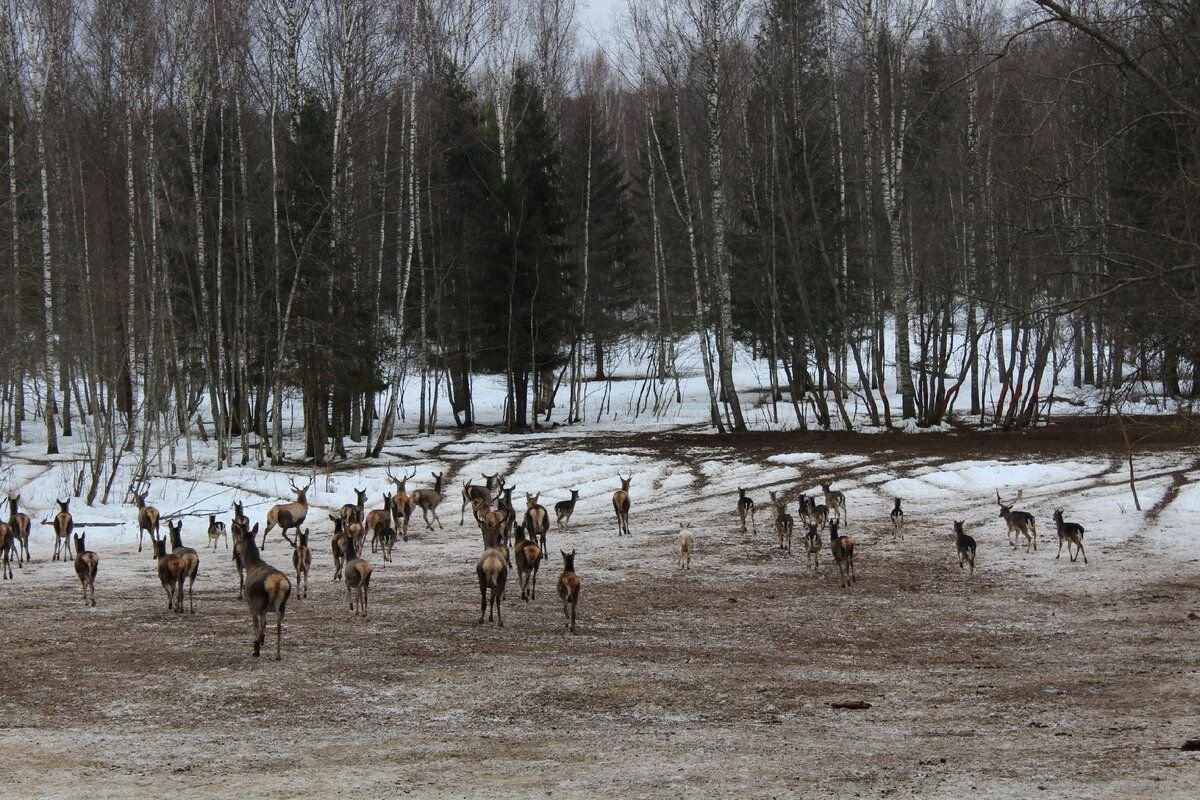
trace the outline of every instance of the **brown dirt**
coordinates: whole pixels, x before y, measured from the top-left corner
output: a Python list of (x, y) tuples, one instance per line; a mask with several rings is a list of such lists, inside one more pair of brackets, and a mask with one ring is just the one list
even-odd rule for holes
[[(622, 797), (1188, 797), (1200, 786), (1200, 755), (1178, 749), (1200, 733), (1199, 619), (1197, 562), (1164, 563), (1144, 540), (1091, 551), (1088, 567), (1046, 553), (1012, 552), (995, 534), (980, 544), (980, 573), (964, 584), (948, 537), (914, 530), (904, 544), (868, 532), (859, 536), (858, 584), (840, 589), (825, 548), (819, 576), (806, 573), (802, 555), (784, 557), (767, 537), (736, 533), (730, 514), (692, 522), (700, 546), (689, 573), (674, 569), (671, 535), (643, 533), (617, 540), (607, 518), (579, 518), (576, 531), (551, 535), (551, 547), (576, 546), (583, 585), (579, 636), (565, 635), (553, 590), (558, 558), (542, 566), (536, 602), (521, 604), (514, 573), (503, 611), (507, 628), (476, 624), (475, 531), (455, 525), (397, 546), (396, 563), (376, 563), (369, 621), (350, 617), (342, 584), (332, 584), (326, 539), (315, 542), (314, 580), (306, 600), (294, 593), (285, 621), (283, 662), (251, 659), (248, 618), (226, 550), (202, 552), (196, 616), (170, 614), (146, 553), (102, 552), (95, 609), (84, 609), (70, 564), (51, 563), (45, 551), (0, 590), (5, 607), (0, 660), (0, 791), (6, 797), (183, 795), (189, 797), (595, 796), (608, 790)], [(1016, 451), (1023, 440), (1040, 453), (1077, 454), (1084, 446), (1077, 431), (1060, 435), (904, 436), (905, 455), (948, 459)], [(679, 455), (692, 447), (727, 449), (752, 460), (752, 450), (898, 448), (901, 440), (878, 436), (743, 437), (733, 440), (677, 433), (637, 443)], [(833, 709), (832, 701), (867, 700), (869, 710)], [(275, 540), (264, 555), (283, 566), (286, 550)], [(646, 512), (642, 519), (668, 527), (676, 515)]]

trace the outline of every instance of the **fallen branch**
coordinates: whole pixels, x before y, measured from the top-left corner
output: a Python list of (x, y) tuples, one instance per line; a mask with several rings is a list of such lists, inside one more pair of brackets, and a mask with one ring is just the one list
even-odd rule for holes
[(872, 704), (866, 701), (860, 700), (853, 700), (851, 701), (835, 701), (830, 703), (830, 708), (841, 709), (846, 709), (859, 710), (872, 708)]

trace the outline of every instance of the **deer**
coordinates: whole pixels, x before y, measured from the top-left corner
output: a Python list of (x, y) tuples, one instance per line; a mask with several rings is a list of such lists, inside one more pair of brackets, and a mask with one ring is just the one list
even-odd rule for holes
[(539, 495), (526, 493), (526, 501), (527, 507), (523, 522), (532, 539), (537, 540), (543, 553), (546, 549), (546, 539), (549, 528), (549, 517), (546, 509), (538, 503)]
[(771, 491), (771, 502), (775, 510), (775, 517), (774, 526), (778, 536), (780, 549), (790, 553), (793, 528), (794, 524), (793, 518), (786, 511), (786, 501), (777, 499), (776, 492)]
[(244, 514), (243, 507), (243, 503), (239, 501), (233, 504), (233, 510), (234, 512), (231, 524), (240, 524), (244, 531), (249, 531), (249, 518)]
[(820, 483), (826, 506), (829, 514), (834, 514), (840, 523), (848, 522), (848, 518), (846, 512), (846, 505), (844, 492), (832, 490), (830, 483)]
[(829, 510), (827, 505), (823, 504), (817, 504), (815, 499), (811, 498), (806, 495), (801, 495), (800, 502), (806, 507), (802, 515), (807, 517), (809, 524), (816, 524), (819, 526), (824, 527), (828, 525), (830, 521)]
[(535, 599), (537, 573), (542, 559), (542, 551), (536, 542), (527, 537), (527, 530), (525, 524), (518, 524), (515, 529), (515, 539), (514, 548), (516, 565), (522, 601), (528, 602)]
[(508, 548), (502, 544), (498, 535), (492, 530), (485, 534), (485, 548), (475, 565), (481, 598), (478, 624), (483, 625), (485, 612), (489, 621), (495, 619), (498, 627), (503, 628), (501, 603), (507, 578), (509, 555)]
[(392, 560), (392, 553), (396, 537), (396, 532), (391, 525), (385, 523), (384, 527), (378, 531), (383, 560), (390, 563)]
[(181, 520), (176, 526), (168, 520), (168, 528), (172, 546), (172, 554), (185, 560), (186, 566), (185, 576), (188, 582), (188, 591), (189, 613), (194, 614), (194, 596), (193, 592), (194, 582), (198, 574), (199, 562), (198, 553), (192, 548), (182, 546), (181, 535), (183, 524)]
[(77, 576), (81, 582), (85, 606), (89, 605), (89, 593), (90, 595), (90, 606), (96, 607), (94, 584), (98, 566), (98, 555), (94, 552), (86, 549), (85, 538), (85, 532), (73, 536), (75, 548), (74, 568)]
[(815, 574), (819, 570), (819, 553), (823, 544), (819, 526), (810, 523), (804, 540), (806, 557), (806, 565), (812, 569)]
[[(410, 494), (410, 499), (416, 508), (421, 508), (423, 518), (428, 530), (433, 531), (433, 522), (436, 522), (439, 529), (444, 529), (437, 514), (437, 509), (443, 498), (442, 494), (444, 473), (430, 472), (434, 479), (434, 487), (430, 489), (418, 489)], [(429, 519), (432, 514), (432, 523)]]
[(854, 569), (854, 543), (850, 536), (839, 535), (838, 531), (839, 523), (835, 521), (829, 521), (830, 533), (830, 549), (838, 568), (842, 587), (850, 587), (852, 582), (857, 581)]
[(340, 516), (348, 522), (363, 522), (365, 517), (365, 506), (367, 498), (366, 490), (353, 489), (356, 495), (356, 502), (352, 504), (343, 504), (339, 510)]
[(238, 544), (242, 539), (249, 535), (249, 525), (243, 522), (245, 518), (239, 519), (236, 515), (230, 526), (230, 531), (233, 539), (232, 560), (238, 573), (239, 579), (238, 599), (243, 599), (244, 593), (244, 587), (245, 571)]
[(368, 594), (371, 575), (373, 571), (372, 566), (358, 555), (355, 542), (353, 536), (346, 536), (341, 539), (341, 545), (344, 557), (344, 580), (347, 590), (347, 600), (352, 611), (356, 617), (361, 613), (364, 617), (368, 616)]
[(161, 583), (168, 600), (168, 609), (177, 613), (182, 613), (183, 584), (188, 570), (188, 563), (183, 557), (167, 551), (167, 541), (165, 537), (160, 538), (151, 534), (152, 556), (157, 564), (157, 572)]
[(502, 485), (503, 481), (499, 473), (488, 475), (480, 473), (486, 482), (484, 486), (473, 485), (470, 480), (464, 482), (462, 490), (462, 508), (460, 516), (460, 527), (465, 517), (465, 509), (474, 504), (477, 500), (482, 499), (490, 505), (493, 498), (493, 491), (498, 485)]
[[(1087, 564), (1087, 559), (1082, 540), (1084, 533), (1084, 527), (1077, 523), (1064, 521), (1063, 508), (1057, 508), (1053, 516), (1056, 525), (1059, 542), (1059, 549), (1055, 559), (1060, 558), (1064, 542), (1066, 543), (1070, 561), (1075, 562), (1079, 556), (1083, 556), (1084, 563)], [(1075, 547), (1075, 551), (1072, 555), (1072, 543)]]
[(410, 474), (397, 478), (392, 474), (389, 467), (386, 471), (387, 477), (392, 481), (396, 488), (391, 500), (390, 506), (394, 528), (401, 532), (404, 541), (408, 540), (408, 526), (414, 508), (411, 498), (406, 489), (406, 483), (416, 475), (416, 468)]
[(965, 563), (970, 565), (969, 575), (973, 576), (977, 543), (975, 539), (964, 532), (964, 521), (954, 521), (953, 526), (957, 552), (960, 558), (960, 570), (964, 568)]
[(138, 523), (139, 527), (138, 540), (138, 552), (142, 552), (143, 546), (143, 535), (148, 533), (152, 536), (160, 536), (160, 513), (156, 507), (146, 505), (149, 490), (147, 484), (147, 491), (140, 493), (134, 492), (135, 502), (138, 512)]
[(738, 486), (739, 498), (737, 504), (737, 512), (740, 519), (742, 533), (747, 532), (746, 521), (749, 515), (753, 529), (757, 534), (757, 526), (755, 516), (755, 504), (752, 498), (748, 497), (746, 490)]
[[(30, 517), (26, 514), (18, 512), (18, 507), (20, 495), (7, 497), (10, 511), (8, 522), (13, 531), (14, 536), (23, 553), (23, 561), (31, 560), (28, 543), (31, 527)], [(19, 557), (19, 567), (24, 565)]]
[(681, 569), (690, 569), (691, 556), (695, 546), (694, 536), (690, 530), (688, 522), (680, 522), (680, 530), (677, 537), (678, 559), (678, 567)]
[(349, 537), (344, 529), (340, 517), (334, 519), (334, 529), (331, 541), (332, 552), (334, 568), (333, 581), (337, 581), (342, 579), (344, 564), (345, 560), (343, 548), (343, 541)]
[(255, 638), (253, 656), (257, 658), (264, 643), (268, 612), (274, 611), (276, 615), (276, 661), (281, 661), (281, 649), (282, 627), (287, 601), (291, 592), (291, 582), (284, 573), (263, 561), (255, 540), (259, 527), (257, 523), (240, 541), (241, 557), (246, 570), (245, 597), (252, 616), (252, 625)]
[(628, 518), (631, 502), (629, 492), (632, 474), (628, 477), (622, 477), (618, 472), (618, 478), (621, 483), (621, 488), (614, 493), (612, 499), (613, 507), (617, 517), (618, 535), (629, 535)]
[(473, 513), (480, 528), (485, 545), (492, 537), (507, 550), (508, 540), (506, 523), (509, 517), (501, 510), (491, 510), (489, 505), (480, 498), (473, 506)]
[(312, 552), (309, 546), (309, 529), (305, 528), (303, 532), (298, 533), (297, 543), (293, 550), (292, 560), (296, 575), (296, 585), (301, 588), (301, 598), (307, 598), (308, 579), (312, 558)]
[[(293, 503), (278, 504), (269, 509), (266, 516), (267, 524), (262, 534), (262, 542), (261, 549), (265, 549), (266, 538), (271, 529), (277, 525), (280, 527), (282, 536), (288, 544), (294, 546), (294, 542), (287, 536), (287, 531), (291, 529), (298, 529), (304, 523), (308, 510), (307, 490), (312, 486), (315, 479), (310, 479), (309, 483), (303, 488), (297, 487), (294, 480), (289, 479), (289, 483), (292, 489), (296, 494), (296, 499)], [(265, 614), (262, 622), (265, 627)]]
[(580, 493), (575, 489), (570, 489), (571, 497), (569, 500), (560, 501), (555, 504), (556, 526), (558, 530), (566, 530), (568, 526), (569, 520), (575, 508)]
[(52, 518), (51, 522), (56, 538), (54, 552), (52, 560), (60, 560), (60, 548), (65, 545), (66, 557), (71, 557), (71, 544), (70, 539), (74, 527), (73, 518), (69, 511), (70, 497), (65, 501), (55, 499), (61, 510)]
[(511, 541), (516, 518), (515, 508), (512, 502), (512, 496), (515, 486), (506, 487), (501, 485), (499, 494), (496, 499), (497, 510), (501, 512), (505, 515), (504, 523), (504, 534), (506, 543)]
[(19, 565), (23, 567), (21, 560), (21, 553), (12, 524), (0, 522), (0, 569), (3, 579), (14, 579), (14, 574), (11, 565), (14, 555)]
[(384, 508), (373, 510), (367, 513), (364, 525), (366, 530), (372, 532), (371, 542), (372, 552), (376, 552), (379, 532), (384, 526), (389, 526), (395, 517), (394, 506), (394, 496), (384, 492), (383, 497)]
[(217, 520), (215, 514), (210, 514), (209, 518), (208, 535), (209, 543), (214, 551), (218, 549), (218, 543), (224, 536), (226, 548), (229, 549), (229, 543), (228, 534), (224, 523)]
[(565, 626), (572, 634), (576, 634), (576, 611), (581, 589), (581, 582), (575, 571), (574, 561), (576, 552), (573, 548), (570, 554), (560, 550), (563, 561), (563, 569), (557, 581), (557, 593), (563, 604), (563, 611), (566, 622)]
[(1023, 490), (1019, 490), (1017, 495), (1011, 504), (1004, 504), (1001, 500), (997, 489), (996, 499), (1000, 509), (999, 516), (1006, 521), (1010, 543), (1014, 549), (1018, 546), (1020, 535), (1024, 535), (1026, 539), (1026, 553), (1032, 544), (1033, 551), (1037, 551), (1037, 535), (1035, 518), (1030, 514), (1023, 511), (1013, 511), (1013, 505), (1023, 497)]
[(901, 498), (894, 498), (894, 507), (890, 514), (892, 525), (893, 537), (903, 539), (903, 532), (905, 520), (905, 515), (901, 505)]

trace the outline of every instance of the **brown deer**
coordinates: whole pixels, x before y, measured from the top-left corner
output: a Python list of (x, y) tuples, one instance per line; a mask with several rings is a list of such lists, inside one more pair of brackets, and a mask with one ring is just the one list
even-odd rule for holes
[(19, 495), (8, 497), (10, 513), (8, 523), (13, 530), (13, 534), (23, 553), (23, 560), (27, 561), (31, 559), (28, 543), (31, 527), (30, 517), (26, 514), (17, 511), (20, 499)]
[(384, 492), (383, 499), (384, 509), (376, 509), (367, 513), (365, 523), (365, 530), (371, 532), (371, 544), (372, 552), (376, 552), (379, 536), (379, 531), (390, 524), (395, 516), (394, 507), (394, 496)]
[(208, 536), (209, 542), (214, 550), (218, 550), (218, 544), (224, 536), (226, 548), (229, 549), (229, 539), (225, 524), (217, 520), (215, 514), (209, 514)]
[(240, 524), (245, 532), (249, 532), (249, 518), (244, 514), (243, 503), (239, 501), (234, 503), (232, 523)]
[(343, 545), (345, 539), (350, 538), (344, 529), (340, 517), (334, 519), (334, 530), (331, 541), (334, 570), (333, 581), (337, 581), (342, 579), (345, 559)]
[(91, 607), (96, 606), (94, 584), (98, 566), (98, 557), (96, 553), (86, 549), (85, 540), (85, 533), (74, 535), (75, 552), (74, 567), (77, 576), (81, 582), (85, 606), (89, 604), (89, 593)]
[[(1075, 562), (1081, 554), (1086, 565), (1087, 559), (1082, 540), (1084, 533), (1084, 527), (1077, 523), (1064, 521), (1063, 509), (1059, 508), (1054, 513), (1053, 517), (1056, 525), (1059, 541), (1059, 549), (1055, 559), (1060, 558), (1064, 542), (1066, 543), (1070, 562)], [(1072, 544), (1075, 548), (1074, 555), (1072, 551)]]
[(960, 570), (964, 568), (965, 563), (970, 565), (969, 575), (973, 576), (977, 544), (975, 539), (964, 532), (964, 521), (954, 521), (953, 526), (957, 552), (960, 558)]
[(187, 573), (188, 565), (183, 557), (167, 552), (167, 541), (165, 537), (161, 538), (151, 535), (152, 549), (152, 557), (156, 560), (158, 576), (168, 600), (168, 609), (178, 613), (182, 613), (183, 584)]
[(74, 527), (73, 518), (69, 511), (70, 497), (65, 501), (55, 499), (61, 510), (52, 518), (51, 522), (56, 538), (54, 552), (52, 560), (60, 560), (60, 548), (65, 547), (66, 552), (64, 558), (72, 556), (70, 539)]
[[(315, 479), (310, 479), (309, 483), (303, 488), (297, 487), (294, 480), (289, 479), (289, 483), (296, 496), (296, 500), (290, 503), (278, 504), (269, 509), (266, 516), (267, 524), (263, 532), (261, 549), (265, 549), (266, 538), (271, 529), (277, 525), (280, 527), (282, 536), (288, 544), (294, 546), (294, 542), (287, 536), (288, 530), (299, 528), (305, 521), (308, 511), (307, 491), (312, 485)], [(262, 621), (265, 627), (265, 615)]]
[(542, 557), (542, 551), (537, 543), (527, 538), (527, 530), (525, 524), (518, 524), (515, 529), (515, 541), (514, 545), (515, 559), (522, 601), (528, 602), (535, 599), (537, 573)]
[(241, 552), (238, 546), (239, 541), (249, 535), (249, 529), (247, 525), (235, 517), (231, 524), (230, 529), (233, 541), (232, 558), (239, 577), (239, 582), (238, 599), (242, 599), (244, 595), (244, 587), (245, 571), (241, 556)]
[(612, 499), (613, 508), (616, 514), (618, 527), (618, 535), (629, 535), (628, 518), (631, 502), (629, 490), (632, 477), (632, 473), (627, 477), (622, 477), (618, 472), (618, 477), (621, 483), (621, 488), (614, 493)]
[(347, 600), (356, 617), (360, 612), (365, 618), (368, 614), (368, 594), (371, 575), (373, 570), (372, 566), (358, 555), (353, 537), (347, 536), (341, 540), (344, 558), (344, 580), (347, 590)]
[(557, 529), (562, 530), (566, 530), (568, 526), (569, 520), (574, 510), (579, 497), (579, 492), (575, 489), (570, 490), (571, 496), (570, 500), (560, 501), (555, 504), (556, 522)]
[(1032, 544), (1033, 551), (1037, 551), (1037, 535), (1035, 518), (1030, 514), (1023, 511), (1013, 511), (1013, 505), (1023, 497), (1023, 490), (1019, 490), (1017, 496), (1011, 504), (1003, 504), (997, 489), (996, 499), (1000, 509), (999, 516), (1006, 521), (1009, 540), (1014, 550), (1018, 545), (1020, 535), (1024, 535), (1026, 539), (1026, 553)]
[(284, 573), (263, 561), (255, 541), (258, 530), (258, 523), (240, 543), (242, 561), (246, 570), (245, 596), (251, 613), (254, 632), (254, 657), (259, 657), (261, 648), (264, 643), (268, 612), (275, 611), (277, 632), (276, 661), (281, 660), (281, 648), (282, 626), (287, 601), (291, 592), (291, 582)]
[(817, 504), (816, 500), (805, 495), (801, 495), (800, 502), (804, 507), (800, 516), (807, 518), (809, 524), (816, 524), (819, 526), (824, 527), (828, 525), (830, 521), (829, 510), (827, 505), (823, 504)]
[(498, 472), (492, 475), (481, 474), (486, 482), (484, 486), (473, 485), (469, 480), (464, 482), (462, 490), (462, 507), (460, 515), (460, 527), (465, 519), (465, 509), (469, 506), (473, 506), (477, 500), (481, 499), (489, 505), (494, 497), (493, 492), (497, 486), (502, 485), (503, 482)]
[(839, 535), (838, 531), (839, 523), (832, 519), (829, 523), (830, 533), (830, 549), (838, 568), (841, 582), (844, 587), (849, 587), (852, 582), (857, 582), (854, 568), (854, 543), (850, 536)]
[(193, 589), (195, 580), (198, 574), (199, 562), (198, 553), (192, 548), (182, 546), (181, 535), (183, 525), (182, 521), (175, 525), (168, 521), (168, 526), (172, 547), (172, 554), (185, 560), (186, 568), (185, 578), (188, 582), (188, 593), (189, 613), (194, 614), (194, 596)]
[(819, 570), (819, 553), (823, 544), (819, 526), (810, 523), (808, 526), (808, 531), (804, 541), (806, 556), (806, 565), (812, 569), (815, 574)]
[(11, 565), (11, 560), (16, 559), (19, 566), (23, 566), (19, 546), (14, 531), (13, 526), (8, 523), (0, 522), (0, 560), (0, 572), (4, 579), (13, 579), (14, 575)]
[(826, 506), (829, 514), (836, 515), (837, 520), (843, 524), (849, 521), (846, 512), (846, 502), (844, 493), (840, 491), (835, 491), (831, 489), (831, 484), (825, 483), (820, 483)]
[(146, 501), (149, 491), (147, 485), (147, 491), (140, 493), (134, 492), (136, 506), (138, 510), (139, 540), (138, 552), (142, 552), (143, 544), (143, 535), (149, 533), (152, 537), (160, 535), (160, 513), (155, 507), (146, 505)]
[(576, 553), (574, 549), (569, 555), (564, 551), (560, 550), (563, 561), (563, 569), (557, 581), (557, 593), (563, 604), (563, 611), (566, 621), (565, 626), (572, 634), (576, 634), (576, 611), (581, 589), (581, 582), (575, 571), (574, 560)]
[(298, 534), (297, 543), (293, 551), (292, 560), (296, 575), (296, 585), (301, 588), (301, 594), (302, 598), (307, 598), (308, 579), (312, 558), (312, 554), (309, 544), (309, 532), (307, 528)]
[(485, 539), (485, 548), (477, 562), (476, 569), (481, 598), (481, 609), (478, 624), (483, 624), (485, 612), (489, 621), (496, 620), (498, 627), (504, 627), (502, 617), (502, 601), (507, 578), (509, 555), (508, 548), (503, 545), (495, 532), (489, 532)]
[(506, 553), (509, 541), (507, 534), (507, 527), (508, 515), (500, 510), (491, 510), (489, 505), (481, 499), (473, 505), (473, 513), (480, 528), (486, 548), (489, 541), (493, 539), (499, 544), (504, 546)]
[(739, 498), (737, 505), (737, 511), (741, 525), (741, 532), (745, 533), (747, 530), (746, 522), (747, 516), (749, 516), (754, 532), (757, 532), (757, 525), (755, 517), (755, 504), (752, 498), (749, 497), (745, 489), (738, 487)]
[(690, 530), (688, 522), (680, 522), (680, 531), (677, 538), (678, 556), (678, 567), (682, 569), (690, 569), (691, 556), (695, 546), (694, 536)]
[(894, 498), (894, 507), (890, 514), (892, 525), (894, 538), (899, 537), (902, 541), (905, 519), (905, 515), (901, 505), (901, 498)]
[(538, 503), (539, 495), (526, 493), (527, 509), (524, 516), (524, 524), (531, 538), (537, 541), (543, 553), (546, 549), (546, 540), (549, 528), (549, 517), (546, 509)]
[(342, 505), (339, 511), (340, 516), (347, 522), (363, 522), (365, 517), (365, 506), (367, 498), (367, 494), (365, 490), (353, 489), (356, 495), (356, 502), (352, 504), (346, 504)]
[(404, 541), (408, 539), (408, 526), (414, 507), (410, 496), (406, 490), (406, 482), (414, 477), (416, 473), (415, 467), (412, 473), (398, 478), (391, 474), (389, 467), (386, 472), (389, 479), (394, 483), (396, 488), (390, 507), (394, 526), (401, 534)]
[(392, 562), (392, 555), (394, 544), (396, 540), (396, 532), (391, 525), (385, 523), (384, 527), (378, 531), (381, 552), (384, 560), (388, 562)]
[(511, 541), (516, 518), (515, 508), (512, 502), (512, 496), (515, 486), (506, 487), (501, 486), (500, 491), (496, 499), (497, 510), (501, 512), (505, 515), (504, 523), (504, 529), (505, 543)]
[[(437, 523), (438, 528), (443, 529), (437, 514), (437, 508), (443, 500), (442, 494), (444, 474), (431, 472), (434, 479), (434, 487), (430, 489), (417, 489), (410, 494), (410, 500), (416, 507), (421, 509), (424, 521), (428, 530), (433, 530), (433, 522)], [(432, 522), (429, 518), (432, 514)]]
[(775, 491), (770, 492), (771, 503), (775, 511), (775, 517), (774, 526), (778, 537), (780, 549), (791, 552), (791, 543), (794, 526), (794, 520), (786, 511), (786, 501), (777, 498)]

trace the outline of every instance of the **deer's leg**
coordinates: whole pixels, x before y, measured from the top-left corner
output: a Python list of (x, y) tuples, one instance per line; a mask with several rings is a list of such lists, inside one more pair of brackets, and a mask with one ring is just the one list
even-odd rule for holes
[[(282, 611), (277, 611), (277, 636), (276, 661), (281, 661), (281, 649), (282, 623), (283, 615)], [(264, 613), (264, 628), (266, 622)]]
[(486, 584), (481, 582), (480, 590), (481, 592), (481, 609), (478, 624), (483, 624), (486, 611), (487, 611), (487, 589)]

